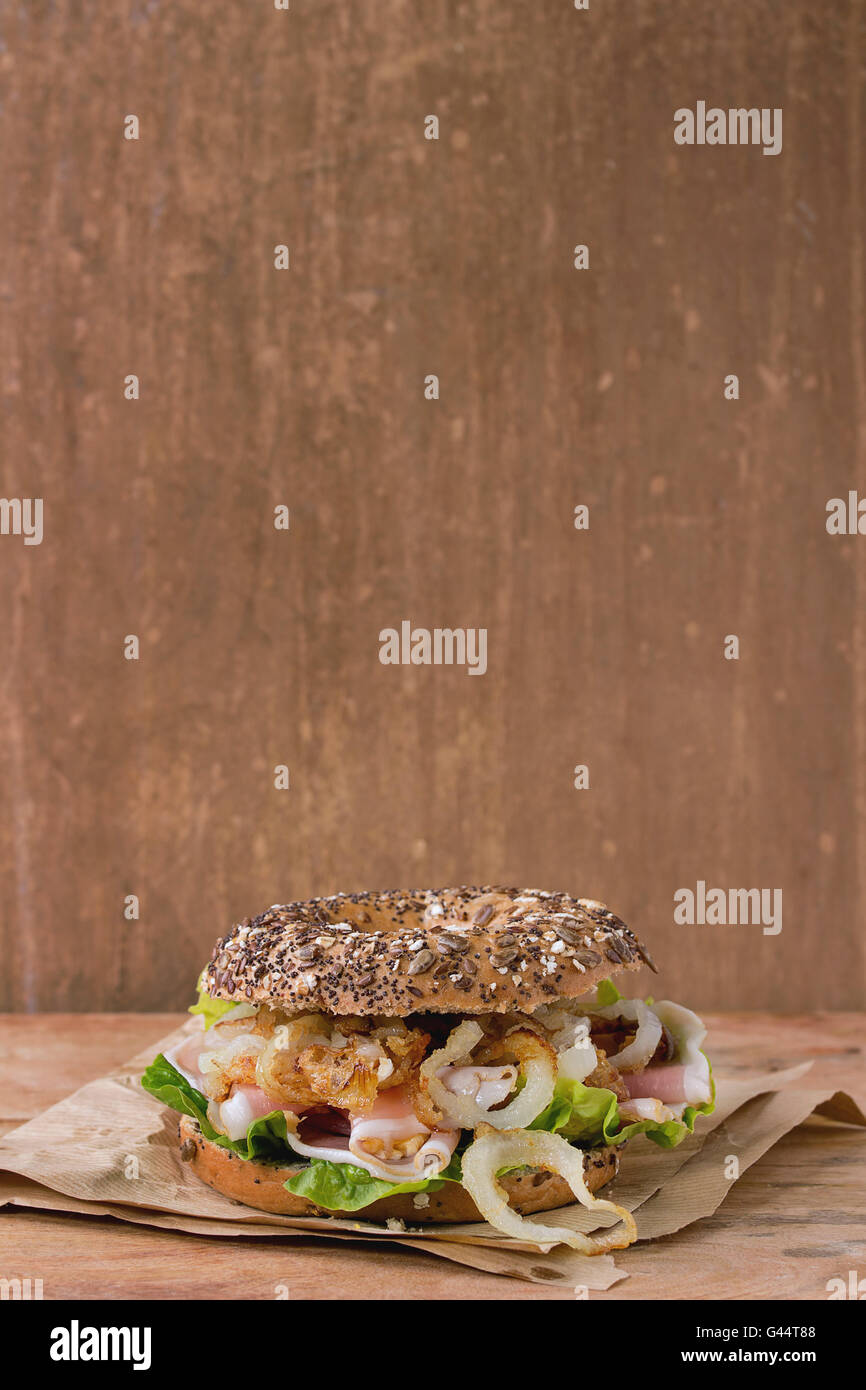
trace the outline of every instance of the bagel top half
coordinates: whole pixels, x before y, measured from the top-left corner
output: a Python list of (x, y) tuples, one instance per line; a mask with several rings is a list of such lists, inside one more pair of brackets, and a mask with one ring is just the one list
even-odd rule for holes
[(333, 1014), (404, 1016), (418, 1012), (461, 1014), (528, 1011), (557, 998), (581, 996), (614, 972), (656, 966), (637, 936), (603, 903), (559, 893), (496, 887), (461, 887), (452, 889), (346, 894), (271, 907), (259, 916), (239, 923), (216, 946), (201, 983), (212, 998), (277, 1007), (288, 1014), (318, 1012)]

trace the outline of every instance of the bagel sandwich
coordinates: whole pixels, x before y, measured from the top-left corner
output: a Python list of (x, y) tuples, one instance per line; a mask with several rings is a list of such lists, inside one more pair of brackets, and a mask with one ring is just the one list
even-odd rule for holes
[[(633, 932), (601, 902), (538, 890), (465, 888), (342, 895), (280, 905), (238, 924), (216, 946), (200, 980), (194, 1028), (148, 1067), (141, 1085), (179, 1115), (180, 1155), (197, 1177), (226, 1196), (257, 1209), (282, 1215), (350, 1215), (392, 1224), (485, 1220), (501, 1232), (539, 1245), (560, 1241), (588, 1255), (624, 1247), (636, 1237), (632, 1214), (596, 1193), (616, 1175), (625, 1141), (639, 1133), (662, 1147), (674, 1147), (713, 1106), (714, 1088), (700, 1018), (678, 1003), (625, 998), (610, 979), (655, 963)], [(609, 1225), (593, 1236), (524, 1218), (577, 1199)]]

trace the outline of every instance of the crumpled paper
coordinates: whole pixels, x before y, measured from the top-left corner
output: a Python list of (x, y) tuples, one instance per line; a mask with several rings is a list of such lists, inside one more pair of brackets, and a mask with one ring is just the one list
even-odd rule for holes
[[(143, 1091), (138, 1080), (149, 1061), (189, 1030), (189, 1023), (109, 1075), (97, 1079), (0, 1139), (0, 1204), (114, 1217), (129, 1222), (204, 1235), (274, 1237), (313, 1236), (329, 1240), (367, 1240), (407, 1246), (485, 1271), (536, 1282), (564, 1283), (604, 1291), (628, 1275), (610, 1255), (589, 1258), (561, 1244), (539, 1246), (502, 1235), (485, 1222), (393, 1228), (358, 1217), (280, 1217), (242, 1206), (201, 1183), (180, 1159), (176, 1116)], [(829, 1089), (805, 1089), (799, 1085), (812, 1063), (807, 1062), (786, 1070), (737, 1079), (718, 1078), (715, 1114), (697, 1121), (695, 1133), (674, 1150), (661, 1150), (641, 1136), (623, 1150), (621, 1173), (603, 1194), (636, 1214), (639, 1241), (657, 1239), (715, 1212), (733, 1184), (731, 1155), (739, 1177), (784, 1134), (815, 1112), (844, 1123), (866, 1125), (866, 1118), (851, 1096)], [(603, 1222), (579, 1204), (537, 1215), (539, 1221), (589, 1233), (614, 1220), (605, 1212)], [(627, 1251), (616, 1257), (627, 1264)]]

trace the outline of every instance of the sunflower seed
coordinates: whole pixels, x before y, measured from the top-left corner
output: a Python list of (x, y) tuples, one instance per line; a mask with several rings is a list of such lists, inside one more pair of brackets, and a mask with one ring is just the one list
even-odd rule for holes
[(428, 949), (424, 949), (414, 956), (408, 968), (408, 973), (412, 975), (424, 973), (430, 969), (434, 962), (435, 958), (432, 952)]
[(646, 948), (640, 943), (635, 940), (635, 948), (645, 963), (654, 973), (658, 973), (658, 969)]
[(491, 964), (497, 969), (504, 966), (509, 966), (516, 961), (520, 953), (516, 946), (500, 951), (492, 952), (490, 958)]
[(473, 922), (479, 926), (484, 926), (491, 919), (494, 914), (494, 907), (489, 903), (483, 905), (473, 916)]
[(453, 952), (462, 953), (468, 951), (469, 947), (468, 941), (463, 937), (441, 934), (437, 939), (436, 945), (437, 949), (440, 953)]
[(578, 947), (581, 943), (581, 934), (576, 925), (561, 923), (557, 923), (554, 928), (556, 934), (561, 940), (574, 947)]
[(601, 963), (601, 955), (592, 950), (580, 948), (575, 952), (575, 959), (579, 961), (586, 966), (595, 966)]

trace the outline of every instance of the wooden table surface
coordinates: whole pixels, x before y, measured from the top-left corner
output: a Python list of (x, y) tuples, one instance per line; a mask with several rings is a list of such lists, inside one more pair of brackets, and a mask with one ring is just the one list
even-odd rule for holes
[[(375, 1246), (296, 1240), (285, 1246), (273, 1239), (202, 1238), (148, 1229), (104, 1218), (54, 1215), (16, 1208), (0, 1211), (0, 1276), (41, 1277), (46, 1298), (273, 1298), (275, 1283), (288, 1283), (293, 1299), (563, 1299), (564, 1291), (480, 1273), (419, 1253)], [(866, 1134), (816, 1118), (789, 1134), (743, 1175), (715, 1215), (665, 1239), (621, 1253), (616, 1260), (630, 1277), (592, 1300), (656, 1298), (825, 1299), (827, 1280), (866, 1266)], [(181, 1021), (176, 1014), (56, 1015), (0, 1015), (0, 1134), (27, 1120), (74, 1089), (128, 1059)], [(811, 1056), (816, 1062), (804, 1085), (832, 1085), (862, 1095), (864, 1014), (787, 1015), (735, 1014), (709, 1016), (708, 1046), (718, 1073), (744, 1073), (789, 1065)]]

